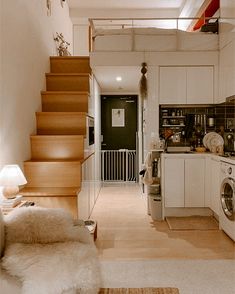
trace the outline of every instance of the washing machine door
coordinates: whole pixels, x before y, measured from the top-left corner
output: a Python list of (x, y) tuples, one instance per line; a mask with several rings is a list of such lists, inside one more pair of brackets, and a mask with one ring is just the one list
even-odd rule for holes
[(221, 191), (220, 196), (222, 209), (226, 217), (230, 220), (235, 220), (235, 209), (234, 204), (235, 200), (235, 181), (231, 178), (225, 178), (222, 183), (221, 187)]

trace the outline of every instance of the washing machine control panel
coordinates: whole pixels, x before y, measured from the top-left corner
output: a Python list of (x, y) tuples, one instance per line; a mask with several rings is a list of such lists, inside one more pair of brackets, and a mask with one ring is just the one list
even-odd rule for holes
[(235, 165), (229, 164), (230, 163), (221, 162), (221, 167), (222, 177), (224, 178), (229, 177), (234, 179), (235, 177)]

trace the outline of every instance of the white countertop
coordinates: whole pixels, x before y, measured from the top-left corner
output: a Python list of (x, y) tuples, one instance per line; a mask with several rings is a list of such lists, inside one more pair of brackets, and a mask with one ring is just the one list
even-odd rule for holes
[(187, 158), (204, 157), (202, 158), (209, 157), (215, 159), (215, 160), (228, 163), (233, 164), (235, 165), (235, 157), (227, 157), (219, 156), (219, 155), (208, 152), (192, 152), (188, 153), (162, 153), (162, 157), (165, 158)]

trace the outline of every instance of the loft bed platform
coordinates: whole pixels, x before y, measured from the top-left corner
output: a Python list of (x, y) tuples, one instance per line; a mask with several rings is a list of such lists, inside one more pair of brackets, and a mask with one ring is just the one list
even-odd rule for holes
[(124, 25), (120, 26), (122, 28), (114, 28), (96, 27), (92, 21), (91, 40), (92, 38), (92, 51), (95, 52), (120, 51), (128, 52), (129, 51), (169, 52), (180, 51), (215, 51), (219, 49), (219, 36), (216, 30), (214, 29), (208, 32), (206, 26), (204, 32), (200, 31), (187, 31), (176, 29), (169, 29), (153, 27), (124, 27)]

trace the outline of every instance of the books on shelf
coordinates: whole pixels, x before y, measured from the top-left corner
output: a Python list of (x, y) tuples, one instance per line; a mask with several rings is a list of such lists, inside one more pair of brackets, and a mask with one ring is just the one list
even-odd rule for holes
[(15, 198), (5, 199), (2, 200), (0, 204), (0, 206), (3, 208), (1, 209), (8, 208), (13, 208), (21, 203), (22, 199), (22, 196), (21, 195), (17, 195)]

